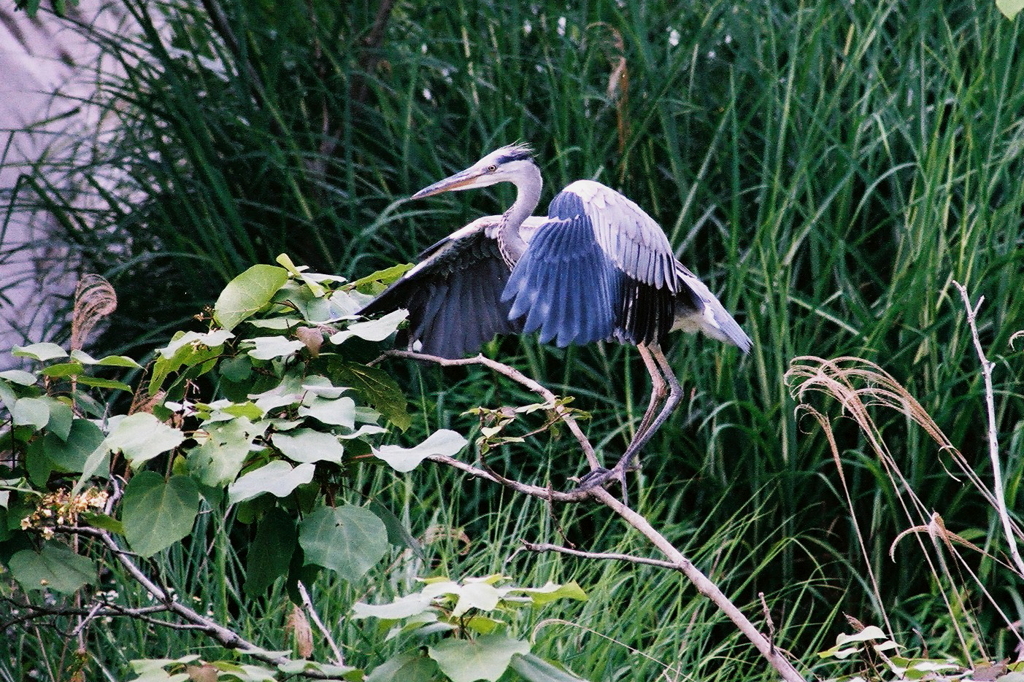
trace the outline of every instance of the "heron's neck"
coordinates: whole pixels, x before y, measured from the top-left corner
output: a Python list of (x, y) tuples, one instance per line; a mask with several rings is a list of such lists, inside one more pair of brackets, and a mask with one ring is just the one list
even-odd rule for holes
[(517, 188), (517, 198), (511, 207), (504, 213), (498, 235), (499, 246), (506, 263), (511, 267), (515, 265), (527, 248), (527, 244), (521, 236), (519, 229), (525, 220), (532, 215), (539, 202), (542, 188), (542, 179), (539, 169), (536, 165), (531, 165), (528, 170), (520, 177), (513, 181)]

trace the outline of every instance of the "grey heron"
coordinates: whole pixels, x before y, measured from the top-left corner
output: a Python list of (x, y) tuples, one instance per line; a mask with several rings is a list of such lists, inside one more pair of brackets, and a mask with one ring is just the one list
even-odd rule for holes
[(361, 310), (365, 315), (405, 308), (410, 311), (406, 342), (422, 352), (452, 359), (473, 351), (497, 334), (539, 332), (540, 342), (553, 342), (560, 347), (610, 340), (636, 346), (653, 380), (651, 400), (631, 443), (613, 469), (584, 478), (583, 489), (618, 478), (625, 494), (625, 472), (630, 462), (677, 406), (683, 391), (660, 346), (671, 330), (697, 331), (750, 352), (751, 340), (702, 281), (676, 259), (664, 231), (644, 210), (620, 193), (598, 182), (583, 179), (569, 184), (550, 202), (547, 216), (532, 216), (543, 190), (540, 170), (528, 146), (516, 144), (499, 148), (466, 169), (418, 191), (411, 199), (511, 182), (517, 187), (517, 199), (503, 215), (482, 217), (440, 240), (421, 254), (419, 263)]

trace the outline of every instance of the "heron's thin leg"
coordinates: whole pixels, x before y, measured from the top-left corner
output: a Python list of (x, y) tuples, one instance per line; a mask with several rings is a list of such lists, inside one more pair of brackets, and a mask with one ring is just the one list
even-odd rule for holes
[[(663, 424), (678, 405), (682, 397), (682, 388), (672, 369), (671, 365), (658, 345), (652, 345), (648, 347), (637, 346), (649, 354), (656, 370), (651, 372), (653, 381), (659, 381), (662, 385), (660, 390), (664, 392), (664, 385), (668, 386), (668, 395), (656, 417), (650, 420), (645, 429), (638, 432), (617, 465), (627, 466), (633, 456), (640, 451)], [(654, 379), (657, 372), (658, 379)]]
[(652, 387), (649, 405), (634, 436), (634, 440), (640, 437), (650, 426), (655, 414), (657, 406), (668, 396), (668, 385), (664, 378), (657, 362), (646, 345), (640, 344), (637, 348), (652, 380)]
[[(580, 489), (589, 489), (606, 483), (613, 479), (617, 480), (621, 485), (624, 505), (628, 506), (628, 499), (625, 475), (632, 458), (644, 447), (676, 408), (682, 397), (682, 388), (667, 359), (658, 345), (645, 347), (653, 362), (652, 381), (657, 373), (662, 382), (668, 385), (668, 396), (657, 415), (643, 431), (638, 431), (632, 442), (613, 468), (604, 473), (584, 481)], [(645, 349), (641, 344), (638, 349)], [(649, 363), (648, 368), (652, 368)]]

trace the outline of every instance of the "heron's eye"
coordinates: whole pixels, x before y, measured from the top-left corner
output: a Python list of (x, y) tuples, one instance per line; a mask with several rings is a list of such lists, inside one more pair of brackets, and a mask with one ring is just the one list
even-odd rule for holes
[(491, 173), (496, 172), (497, 168), (497, 166), (493, 164), (488, 167), (488, 172)]

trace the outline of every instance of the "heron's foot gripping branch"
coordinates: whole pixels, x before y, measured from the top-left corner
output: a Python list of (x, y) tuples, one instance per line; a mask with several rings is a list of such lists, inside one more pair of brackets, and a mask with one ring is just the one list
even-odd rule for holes
[(638, 470), (639, 466), (629, 466), (633, 456), (631, 452), (622, 458), (610, 470), (602, 467), (595, 469), (580, 477), (578, 486), (571, 492), (586, 492), (599, 487), (604, 487), (610, 483), (616, 482), (620, 485), (622, 501), (624, 506), (629, 507), (626, 474), (630, 471)]

